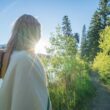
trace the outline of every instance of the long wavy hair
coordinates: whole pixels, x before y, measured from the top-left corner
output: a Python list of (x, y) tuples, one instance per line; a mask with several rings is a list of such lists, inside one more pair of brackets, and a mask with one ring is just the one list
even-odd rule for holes
[(10, 60), (11, 53), (15, 50), (19, 51), (23, 50), (27, 51), (34, 52), (35, 45), (39, 40), (41, 36), (41, 28), (40, 24), (37, 19), (30, 15), (25, 14), (23, 15), (19, 18), (18, 19), (15, 24), (13, 28), (11, 38), (10, 37), (8, 44), (7, 42), (7, 47), (5, 51), (4, 50), (0, 50), (0, 78), (4, 77), (5, 74)]

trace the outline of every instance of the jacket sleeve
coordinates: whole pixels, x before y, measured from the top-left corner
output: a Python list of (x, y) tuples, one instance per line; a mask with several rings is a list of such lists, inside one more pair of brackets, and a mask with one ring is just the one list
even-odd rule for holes
[(47, 106), (48, 95), (48, 91), (47, 89), (45, 80), (43, 74), (45, 73), (41, 73), (40, 69), (39, 68), (33, 61), (28, 58), (23, 58), (19, 60), (16, 65), (15, 70), (15, 74), (13, 87), (12, 100), (11, 106), (11, 110), (46, 110)]

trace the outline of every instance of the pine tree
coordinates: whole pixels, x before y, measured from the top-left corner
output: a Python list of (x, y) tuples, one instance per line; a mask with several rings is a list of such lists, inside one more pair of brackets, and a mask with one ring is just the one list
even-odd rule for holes
[[(86, 27), (87, 26), (83, 25), (82, 34), (82, 36), (85, 40), (86, 36)], [(83, 43), (83, 38), (82, 41)]]
[(99, 46), (99, 41), (100, 37), (99, 34), (101, 31), (103, 29), (108, 25), (110, 24), (110, 16), (109, 18), (110, 12), (110, 7), (109, 3), (110, 5), (110, 0), (100, 0), (99, 7), (98, 11), (97, 9), (96, 12), (94, 14), (92, 19), (91, 22), (87, 35), (87, 43), (86, 47), (87, 51), (86, 56), (87, 56), (89, 61), (93, 61), (93, 60), (97, 54), (97, 52), (98, 52), (100, 51)]
[(79, 43), (79, 35), (80, 34), (76, 33), (73, 35), (70, 21), (68, 17), (68, 16), (65, 15), (63, 18), (62, 27), (62, 31), (64, 36), (66, 37), (70, 36), (68, 37), (73, 37), (73, 40), (75, 37), (76, 42)]
[(73, 36), (71, 26), (70, 20), (69, 20), (68, 16), (64, 16), (63, 18), (62, 27), (63, 35), (66, 36)]
[(102, 26), (103, 30), (107, 25), (110, 25), (110, 20), (109, 22), (110, 18), (109, 19), (110, 11), (110, 0), (100, 0), (99, 7), (99, 9), (98, 10), (101, 17)]
[(99, 46), (98, 48), (99, 44), (99, 41), (98, 43), (99, 39), (99, 32), (101, 31), (102, 27), (101, 28), (102, 23), (101, 25), (101, 19), (98, 11), (97, 10), (94, 14), (93, 18), (92, 18), (91, 22), (87, 35), (87, 40), (86, 49), (86, 53), (85, 53), (88, 58), (89, 61), (92, 61), (96, 55), (99, 50)]
[(79, 41), (79, 34), (78, 33), (74, 33), (74, 38), (75, 38), (77, 43), (79, 43), (80, 39)]
[(87, 35), (86, 34), (86, 27), (87, 26), (83, 25), (82, 33), (81, 44), (81, 57), (84, 57), (86, 53), (86, 43), (87, 43), (86, 39)]
[(74, 56), (76, 54), (76, 50), (77, 44), (76, 44), (79, 40), (79, 34), (77, 33), (74, 37), (73, 35), (70, 21), (68, 17), (69, 16), (64, 16), (63, 19), (62, 23), (62, 27), (63, 39), (65, 43), (64, 42), (65, 46), (62, 47), (65, 47), (66, 53), (71, 56)]

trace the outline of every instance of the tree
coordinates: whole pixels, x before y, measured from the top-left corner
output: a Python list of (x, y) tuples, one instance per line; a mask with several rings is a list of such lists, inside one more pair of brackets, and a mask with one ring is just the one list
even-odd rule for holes
[(109, 80), (110, 76), (110, 27), (106, 27), (100, 34), (100, 38), (99, 43), (100, 43), (99, 47), (101, 50), (97, 55), (94, 60), (93, 65), (93, 69), (98, 71), (102, 79), (107, 80), (107, 77)]
[(76, 43), (79, 43), (79, 35), (80, 34), (76, 33), (73, 35), (70, 21), (68, 17), (68, 16), (65, 15), (63, 18), (62, 27), (62, 31), (64, 36), (67, 37), (73, 37), (73, 40), (75, 37)]
[(99, 38), (100, 40), (99, 32), (103, 29), (108, 25), (110, 24), (110, 16), (109, 18), (110, 12), (110, 0), (100, 0), (99, 7), (99, 9), (95, 11), (95, 12), (91, 21), (91, 22), (87, 35), (87, 43), (86, 47), (87, 51), (86, 56), (87, 56), (89, 61), (93, 61), (93, 60), (97, 54), (97, 52), (101, 51), (100, 50), (99, 45)]
[(110, 11), (110, 0), (100, 0), (99, 7), (99, 9), (98, 10), (101, 17), (102, 28), (104, 29), (107, 25), (110, 25), (110, 20), (109, 22), (110, 17), (109, 19)]
[(78, 33), (74, 33), (74, 38), (75, 38), (77, 43), (79, 43), (80, 39), (79, 41), (79, 34)]
[(63, 35), (66, 36), (73, 36), (71, 26), (70, 20), (69, 20), (68, 16), (65, 15), (63, 18), (62, 27)]
[[(56, 110), (71, 110), (75, 109), (79, 110), (82, 109), (94, 93), (94, 90), (88, 75), (89, 69), (87, 63), (82, 60), (77, 56), (75, 55), (76, 53), (76, 40), (72, 37), (68, 36), (68, 37), (63, 35), (60, 26), (58, 26), (55, 33), (53, 33), (50, 39), (50, 46), (48, 49), (49, 55), (50, 53), (50, 58), (46, 60), (47, 64), (46, 66), (47, 74), (49, 74), (51, 80), (48, 87), (49, 89), (50, 96), (52, 100), (53, 109)], [(82, 102), (82, 98), (86, 99)], [(54, 78), (51, 77), (54, 76)]]
[(85, 40), (87, 40), (86, 36), (87, 38), (86, 31), (86, 27), (87, 26), (83, 25), (82, 33), (81, 44), (81, 57), (83, 58), (85, 56), (86, 52), (86, 45), (87, 41)]
[(97, 10), (94, 14), (93, 18), (92, 18), (91, 22), (87, 35), (87, 40), (86, 49), (86, 53), (85, 53), (88, 58), (89, 61), (93, 61), (93, 60), (96, 55), (98, 51), (99, 53), (99, 46), (98, 48), (99, 44), (99, 41), (98, 43), (100, 36), (99, 38), (99, 33), (102, 28), (101, 25), (101, 19), (98, 11)]
[(79, 42), (79, 34), (77, 33), (75, 33), (74, 37), (73, 35), (70, 21), (68, 17), (69, 16), (64, 16), (62, 22), (62, 31), (63, 35), (61, 36), (63, 36), (63, 40), (65, 43), (64, 42), (65, 46), (62, 47), (65, 47), (66, 53), (67, 55), (67, 53), (71, 55), (72, 56), (73, 54), (73, 57), (76, 53), (76, 50), (77, 44), (75, 43)]
[(51, 45), (52, 43), (51, 48), (48, 49), (49, 54), (53, 55), (57, 55), (55, 54), (62, 56), (62, 55), (64, 56), (68, 55), (66, 56), (71, 56), (71, 57), (75, 56), (77, 51), (76, 46), (77, 48), (76, 43), (76, 41), (74, 37), (69, 37), (68, 35), (68, 37), (62, 34), (61, 27), (58, 25), (56, 28), (56, 33), (52, 34), (52, 38), (51, 36), (50, 41)]

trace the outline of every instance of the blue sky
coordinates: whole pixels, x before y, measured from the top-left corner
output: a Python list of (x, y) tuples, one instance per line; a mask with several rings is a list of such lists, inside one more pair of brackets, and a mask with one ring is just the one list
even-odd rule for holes
[(1, 0), (0, 3), (0, 44), (8, 43), (6, 42), (9, 40), (11, 33), (12, 26), (18, 17), (25, 13), (30, 14), (34, 16), (40, 21), (42, 28), (42, 37), (44, 38), (48, 38), (50, 37), (50, 33), (55, 31), (55, 26), (56, 28), (57, 24), (61, 24), (62, 20), (62, 18), (64, 15), (68, 15), (71, 21), (72, 28), (73, 32), (77, 32), (81, 35), (82, 27), (85, 23), (87, 27), (88, 27), (92, 16), (94, 12), (98, 7), (99, 0)]

